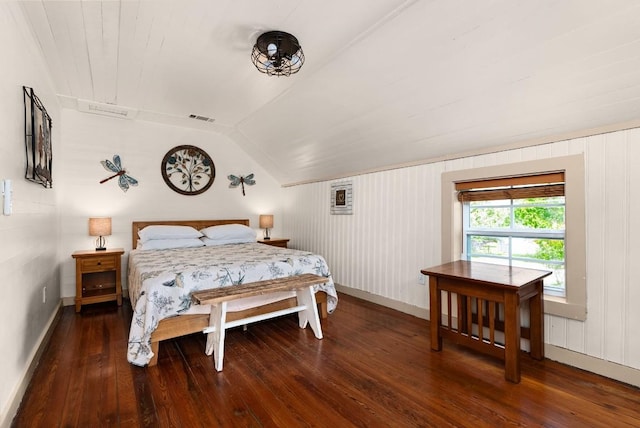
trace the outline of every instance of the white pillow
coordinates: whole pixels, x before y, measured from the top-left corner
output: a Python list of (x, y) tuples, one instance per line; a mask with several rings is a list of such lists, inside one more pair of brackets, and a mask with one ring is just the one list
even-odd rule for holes
[(256, 240), (256, 231), (250, 227), (240, 224), (230, 224), (226, 225), (212, 226), (200, 230), (207, 238), (215, 240), (240, 240), (243, 242), (252, 242)]
[(158, 225), (152, 225), (144, 228), (138, 232), (138, 236), (143, 243), (150, 240), (167, 239), (175, 239), (198, 238), (202, 236), (202, 233), (192, 227), (188, 226)]
[(215, 246), (228, 244), (251, 243), (256, 243), (255, 235), (253, 238), (249, 238), (227, 239), (212, 239), (205, 237), (201, 237), (200, 240), (207, 246)]
[(201, 247), (205, 245), (200, 239), (196, 238), (181, 238), (177, 239), (154, 239), (141, 243), (137, 247), (137, 249), (144, 250), (164, 249), (181, 248)]

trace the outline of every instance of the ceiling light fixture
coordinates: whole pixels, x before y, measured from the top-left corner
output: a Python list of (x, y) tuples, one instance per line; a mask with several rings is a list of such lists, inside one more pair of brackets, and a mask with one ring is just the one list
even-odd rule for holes
[(269, 31), (259, 36), (253, 48), (251, 58), (253, 63), (259, 71), (271, 76), (287, 76), (297, 73), (304, 63), (304, 55), (301, 47), (296, 37), (288, 33), (280, 31)]

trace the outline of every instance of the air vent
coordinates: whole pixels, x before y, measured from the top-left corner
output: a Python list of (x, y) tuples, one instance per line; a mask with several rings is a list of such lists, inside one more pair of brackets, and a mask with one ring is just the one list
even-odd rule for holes
[(190, 114), (189, 117), (190, 118), (202, 121), (211, 123), (215, 121), (215, 119), (203, 116), (192, 114)]
[(104, 104), (86, 100), (78, 99), (77, 103), (79, 111), (126, 119), (134, 119), (138, 112), (138, 110), (131, 108), (110, 104)]

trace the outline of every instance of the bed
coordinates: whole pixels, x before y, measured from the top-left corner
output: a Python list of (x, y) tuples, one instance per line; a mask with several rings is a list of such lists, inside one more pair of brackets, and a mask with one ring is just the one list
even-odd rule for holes
[[(191, 305), (190, 295), (192, 291), (251, 282), (306, 273), (314, 273), (328, 278), (327, 283), (318, 286), (315, 291), (321, 317), (325, 319), (337, 304), (337, 294), (326, 262), (322, 256), (308, 252), (266, 245), (255, 242), (208, 246), (151, 250), (139, 249), (140, 239), (139, 232), (150, 226), (189, 226), (197, 230), (211, 230), (211, 226), (232, 225), (249, 226), (249, 219), (232, 220), (138, 221), (132, 223), (132, 250), (129, 254), (128, 273), (129, 294), (134, 312), (129, 336), (128, 359), (130, 363), (141, 366), (157, 364), (159, 345), (161, 341), (202, 331), (209, 326), (209, 306)], [(230, 305), (227, 320), (231, 321), (295, 306), (297, 302), (293, 291), (273, 294), (238, 300), (236, 304)]]

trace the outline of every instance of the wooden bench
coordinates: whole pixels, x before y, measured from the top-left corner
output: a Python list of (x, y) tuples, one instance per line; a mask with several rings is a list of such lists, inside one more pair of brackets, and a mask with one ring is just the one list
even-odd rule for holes
[[(202, 331), (207, 334), (206, 355), (214, 354), (215, 369), (221, 372), (223, 365), (225, 330), (227, 329), (297, 312), (299, 317), (299, 328), (305, 328), (309, 323), (317, 339), (323, 338), (313, 286), (327, 282), (327, 278), (312, 274), (302, 274), (300, 275), (267, 280), (244, 284), (197, 291), (192, 293), (192, 300), (194, 304), (211, 305), (211, 311), (209, 319), (209, 327)], [(238, 299), (288, 290), (296, 290), (297, 300), (297, 306), (235, 320), (227, 322), (227, 302)]]

